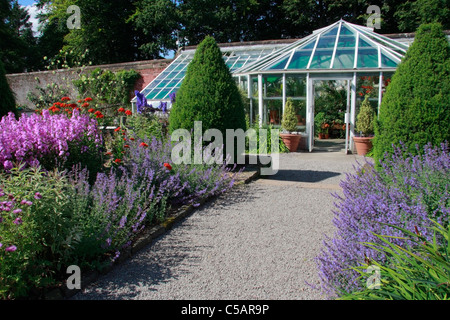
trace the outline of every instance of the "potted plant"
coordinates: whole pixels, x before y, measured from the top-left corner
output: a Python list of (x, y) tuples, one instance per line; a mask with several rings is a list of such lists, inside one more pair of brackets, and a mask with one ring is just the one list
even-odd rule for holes
[(326, 139), (329, 137), (329, 125), (326, 120), (325, 114), (324, 112), (320, 112), (314, 117), (315, 126), (317, 129), (319, 139)]
[(372, 147), (372, 142), (374, 131), (374, 123), (376, 115), (369, 102), (369, 97), (370, 96), (366, 95), (364, 100), (361, 105), (361, 106), (356, 122), (356, 131), (359, 132), (359, 136), (355, 136), (353, 137), (358, 156), (359, 155), (365, 156)]
[(295, 112), (292, 99), (289, 98), (286, 103), (284, 113), (282, 119), (282, 129), (288, 133), (282, 133), (281, 136), (284, 143), (286, 145), (290, 152), (295, 152), (297, 149), (300, 142), (301, 136), (300, 134), (293, 134), (297, 129), (297, 123), (298, 121)]

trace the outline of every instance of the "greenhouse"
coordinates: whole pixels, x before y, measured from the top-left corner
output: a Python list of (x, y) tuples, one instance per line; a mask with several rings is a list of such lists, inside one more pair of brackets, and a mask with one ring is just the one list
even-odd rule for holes
[[(298, 121), (297, 131), (303, 135), (304, 149), (312, 151), (314, 146), (315, 117), (319, 108), (326, 109), (328, 104), (333, 104), (332, 123), (333, 128), (341, 130), (341, 138), (345, 138), (345, 152), (351, 152), (353, 148), (353, 137), (355, 133), (355, 120), (360, 104), (367, 94), (375, 110), (379, 109), (383, 93), (397, 67), (408, 48), (408, 44), (393, 40), (377, 33), (371, 28), (353, 24), (341, 20), (331, 25), (315, 31), (310, 35), (298, 40), (282, 43), (270, 43), (265, 45), (229, 47), (221, 48), (225, 61), (240, 87), (246, 92), (248, 98), (247, 111), (251, 121), (280, 127), (283, 112), (287, 99), (292, 99), (294, 104)], [(178, 89), (185, 75), (187, 66), (194, 56), (195, 49), (181, 52), (174, 61), (141, 92), (149, 103), (169, 100), (170, 94)]]

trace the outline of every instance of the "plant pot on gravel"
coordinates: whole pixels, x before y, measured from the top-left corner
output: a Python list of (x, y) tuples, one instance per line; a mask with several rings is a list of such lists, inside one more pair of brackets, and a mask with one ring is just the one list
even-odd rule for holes
[(283, 115), (282, 122), (282, 129), (288, 132), (286, 133), (282, 133), (281, 136), (283, 142), (291, 153), (297, 151), (300, 141), (302, 135), (294, 133), (297, 129), (297, 124), (298, 120), (296, 116), (294, 108), (292, 99), (288, 97)]
[(357, 117), (356, 126), (356, 130), (361, 134), (358, 136), (354, 136), (353, 139), (355, 143), (355, 147), (358, 155), (365, 156), (372, 148), (372, 142), (374, 130), (374, 121), (376, 114), (369, 102), (369, 97), (367, 94), (364, 100), (361, 105), (360, 111)]

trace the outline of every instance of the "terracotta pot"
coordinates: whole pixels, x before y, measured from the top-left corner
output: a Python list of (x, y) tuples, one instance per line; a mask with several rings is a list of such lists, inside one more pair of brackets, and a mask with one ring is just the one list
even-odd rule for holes
[(283, 142), (289, 150), (291, 152), (293, 152), (297, 151), (300, 142), (301, 136), (302, 135), (296, 134), (281, 134), (281, 135)]
[(319, 140), (320, 139), (325, 139), (325, 134), (323, 133), (318, 133)]
[(372, 147), (372, 139), (375, 137), (353, 137), (355, 144), (355, 145), (357, 152), (358, 155), (365, 156), (367, 153)]
[(324, 136), (325, 139), (329, 139), (329, 135), (327, 132)]

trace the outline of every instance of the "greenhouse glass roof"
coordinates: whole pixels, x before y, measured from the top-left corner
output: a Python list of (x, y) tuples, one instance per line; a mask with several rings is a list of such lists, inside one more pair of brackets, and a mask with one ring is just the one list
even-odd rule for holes
[(370, 28), (353, 24), (341, 20), (329, 26), (318, 30), (312, 34), (289, 45), (256, 62), (249, 64), (235, 71), (235, 74), (245, 74), (263, 71), (268, 72), (272, 71), (313, 70), (343, 70), (396, 68), (409, 47), (405, 44), (398, 42), (376, 33)]
[[(194, 57), (195, 49), (194, 49), (181, 52), (172, 63), (147, 86), (140, 92), (145, 96), (149, 102), (154, 101), (169, 100), (171, 92), (175, 92), (179, 89), (187, 71), (187, 67)], [(274, 52), (285, 44), (272, 44), (268, 45), (247, 46), (233, 47), (227, 47), (221, 48), (224, 60), (231, 72), (263, 58)], [(133, 102), (137, 101), (135, 97), (132, 101)]]

